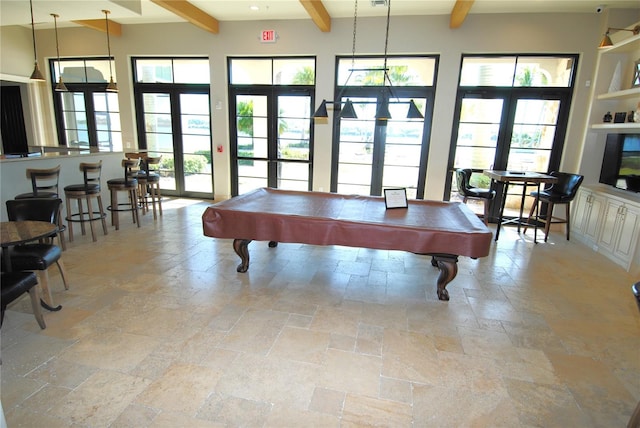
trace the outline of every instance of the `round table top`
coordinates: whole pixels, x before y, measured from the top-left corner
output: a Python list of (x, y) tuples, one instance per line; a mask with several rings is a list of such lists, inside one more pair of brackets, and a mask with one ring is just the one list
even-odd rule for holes
[(3, 246), (9, 246), (16, 245), (31, 241), (37, 240), (41, 238), (49, 236), (57, 230), (57, 226), (53, 223), (41, 221), (7, 221), (0, 224), (1, 228), (0, 230), (1, 240), (0, 244)]

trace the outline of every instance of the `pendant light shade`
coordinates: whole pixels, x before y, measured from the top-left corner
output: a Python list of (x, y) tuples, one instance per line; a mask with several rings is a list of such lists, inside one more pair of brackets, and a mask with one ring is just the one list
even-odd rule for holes
[(413, 99), (411, 99), (409, 105), (409, 109), (407, 114), (407, 118), (410, 119), (424, 119), (424, 117), (416, 105)]
[(33, 5), (32, 0), (30, 0), (30, 9), (31, 21), (32, 35), (34, 55), (34, 69), (29, 79), (44, 81), (45, 79), (41, 71), (40, 71), (37, 59), (36, 41), (35, 32), (33, 13)]
[(352, 101), (349, 99), (347, 99), (344, 106), (341, 111), (340, 116), (340, 118), (347, 119), (356, 119), (358, 118), (356, 113), (355, 112)]
[(388, 102), (381, 102), (378, 107), (375, 116), (376, 119), (381, 120), (387, 120), (391, 119), (391, 115), (389, 111), (388, 104)]
[(106, 88), (106, 92), (118, 92), (118, 88), (116, 83), (114, 82), (112, 70), (112, 60), (110, 48), (109, 22), (108, 18), (109, 10), (101, 10), (105, 15), (105, 19), (107, 38), (108, 56), (110, 75), (110, 80)]
[(313, 118), (328, 118), (327, 106), (327, 102), (324, 98), (322, 102), (316, 111), (313, 116)]
[(56, 40), (56, 48), (57, 56), (58, 72), (59, 80), (55, 87), (55, 91), (62, 92), (66, 92), (68, 90), (62, 79), (60, 60), (59, 46), (58, 35), (57, 22), (57, 18), (60, 16), (56, 14), (50, 14), (54, 19), (54, 24)]

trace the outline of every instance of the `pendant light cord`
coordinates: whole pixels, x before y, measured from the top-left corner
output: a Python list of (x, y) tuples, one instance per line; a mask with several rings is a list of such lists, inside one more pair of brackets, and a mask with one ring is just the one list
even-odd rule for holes
[(107, 10), (102, 10), (105, 14), (106, 31), (107, 35), (108, 49), (108, 57), (110, 72), (110, 76), (111, 80), (113, 78), (112, 71), (111, 57), (110, 48), (110, 40), (109, 31), (108, 14), (111, 12)]
[[(384, 63), (383, 67), (384, 73), (384, 78), (388, 80), (391, 86), (391, 82), (389, 77), (387, 73), (387, 63), (388, 41), (389, 37), (390, 15), (390, 6), (391, 0), (387, 0), (387, 4), (388, 10), (387, 9), (386, 32), (385, 38), (384, 55)], [(385, 84), (384, 79), (383, 81), (383, 87)]]
[(51, 14), (52, 17), (53, 15), (54, 20), (54, 24), (56, 39), (56, 48), (58, 63), (58, 69), (59, 79), (61, 79), (61, 67), (60, 62), (59, 45), (58, 36), (57, 21), (58, 15), (56, 14)]
[(355, 0), (354, 13), (353, 28), (352, 49), (352, 58), (351, 67), (353, 70), (355, 63), (355, 54), (356, 46), (357, 24), (357, 16), (358, 0)]
[(33, 4), (32, 0), (30, 0), (30, 9), (31, 17), (32, 35), (33, 45), (34, 55), (34, 59), (37, 64), (37, 55), (36, 44), (35, 31), (33, 13)]

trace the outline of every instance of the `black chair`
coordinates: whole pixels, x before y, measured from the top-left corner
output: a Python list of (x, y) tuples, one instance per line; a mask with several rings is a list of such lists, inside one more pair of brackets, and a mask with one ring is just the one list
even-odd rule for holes
[[(53, 302), (52, 294), (49, 285), (48, 268), (55, 263), (61, 275), (65, 289), (69, 289), (64, 265), (61, 259), (62, 252), (60, 247), (49, 242), (41, 242), (15, 246), (10, 249), (11, 268), (5, 267), (3, 271), (38, 271), (41, 285), (46, 303), (52, 308)], [(30, 220), (50, 222), (57, 225), (60, 212), (61, 199), (35, 199), (11, 200), (6, 201), (8, 220), (13, 221)]]
[(472, 169), (456, 169), (456, 180), (458, 192), (463, 198), (463, 202), (466, 204), (468, 199), (474, 199), (483, 201), (484, 205), (484, 209), (483, 220), (486, 226), (488, 224), (489, 212), (491, 201), (495, 198), (496, 194), (495, 190), (474, 187), (470, 184), (472, 173)]
[(1, 304), (0, 327), (3, 323), (5, 311), (8, 305), (19, 298), (25, 293), (29, 293), (34, 315), (41, 329), (45, 329), (46, 325), (40, 307), (40, 299), (37, 285), (38, 283), (36, 274), (33, 272), (2, 272), (0, 281), (1, 289)]
[[(545, 225), (545, 234), (544, 241), (547, 241), (548, 236), (551, 224), (566, 224), (566, 239), (570, 240), (570, 202), (574, 199), (583, 180), (584, 176), (577, 174), (558, 172), (554, 171), (549, 175), (556, 177), (557, 181), (539, 192), (535, 191), (530, 194), (535, 199), (531, 207), (528, 219), (526, 224), (532, 224), (533, 216), (534, 212), (540, 203), (547, 203), (547, 208), (544, 214), (537, 219)], [(565, 218), (554, 217), (553, 212), (554, 206), (562, 204), (566, 206)], [(527, 227), (526, 225), (522, 233), (526, 233)]]

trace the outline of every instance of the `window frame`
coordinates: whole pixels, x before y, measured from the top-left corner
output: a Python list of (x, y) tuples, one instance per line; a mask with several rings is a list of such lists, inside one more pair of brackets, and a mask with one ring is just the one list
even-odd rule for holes
[[(122, 137), (122, 130), (117, 131), (107, 130), (109, 131), (98, 130), (95, 117), (96, 113), (93, 97), (97, 93), (111, 93), (106, 91), (108, 81), (106, 78), (104, 82), (64, 82), (69, 92), (83, 93), (84, 99), (84, 104), (87, 123), (87, 129), (89, 149), (100, 151), (98, 135), (99, 132), (119, 133)], [(100, 56), (98, 57), (79, 57), (59, 59), (53, 58), (49, 60), (50, 75), (54, 77), (51, 82), (51, 87), (54, 109), (54, 113), (59, 146), (70, 147), (67, 139), (66, 130), (64, 122), (64, 115), (62, 98), (65, 92), (55, 91), (57, 81), (59, 65), (68, 62), (109, 61), (114, 61), (114, 57)], [(117, 114), (120, 114), (119, 104)], [(114, 151), (112, 146), (110, 152)]]

